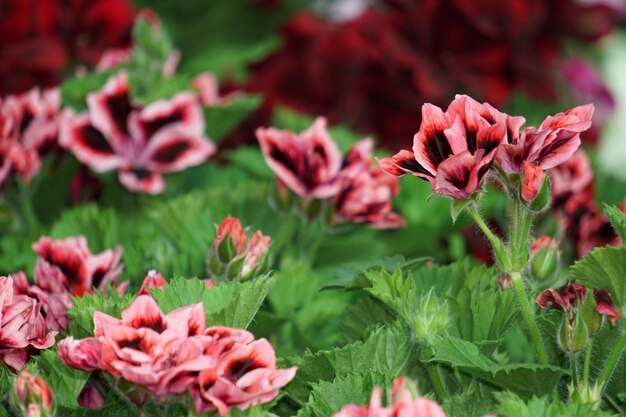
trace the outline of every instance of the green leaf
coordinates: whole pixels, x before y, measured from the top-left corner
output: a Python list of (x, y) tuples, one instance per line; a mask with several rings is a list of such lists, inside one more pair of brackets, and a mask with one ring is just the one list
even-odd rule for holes
[(276, 282), (276, 277), (270, 274), (263, 276), (244, 283), (232, 283), (228, 285), (237, 284), (237, 289), (236, 293), (225, 308), (218, 312), (208, 315), (208, 322), (212, 325), (222, 325), (232, 327), (245, 329), (249, 326), (267, 295)]
[(433, 355), (433, 361), (441, 362), (499, 387), (510, 390), (524, 397), (529, 397), (533, 395), (541, 395), (553, 390), (560, 377), (567, 373), (562, 369), (554, 366), (546, 366), (526, 364), (500, 365), (483, 355), (475, 344), (454, 337), (436, 338), (431, 344)]
[(605, 213), (611, 222), (614, 228), (621, 238), (622, 242), (626, 243), (626, 214), (618, 207), (605, 204), (602, 204)]
[(474, 204), (474, 199), (454, 199), (451, 203), (450, 209), (453, 223), (456, 223), (458, 217), (470, 204)]
[(343, 347), (314, 353), (308, 352), (301, 358), (289, 358), (285, 360), (285, 366), (298, 366), (298, 372), (295, 379), (289, 385), (286, 390), (291, 399), (300, 404), (304, 404), (308, 398), (312, 385), (325, 381), (332, 381), (338, 377), (365, 370), (369, 370), (389, 375), (405, 375), (409, 369), (417, 360), (412, 354), (412, 344), (405, 332), (399, 329), (385, 327), (377, 330), (366, 340), (362, 342), (357, 342)]
[(591, 288), (602, 288), (606, 289), (611, 293), (613, 300), (622, 312), (626, 306), (626, 268), (626, 247), (604, 247), (594, 249), (581, 260), (577, 261), (570, 269), (571, 274), (577, 281)]
[(246, 95), (240, 97), (234, 98), (226, 103), (213, 106), (205, 107), (204, 111), (206, 122), (206, 129), (209, 138), (218, 144), (237, 126), (249, 115), (259, 107), (261, 103), (261, 97), (254, 95)]
[(366, 372), (362, 373), (353, 373), (336, 379), (331, 382), (325, 381), (315, 385), (307, 402), (300, 410), (297, 414), (297, 417), (328, 417), (338, 411), (346, 404), (351, 404), (364, 405), (368, 403), (371, 396), (372, 391), (375, 386), (381, 386), (384, 392), (391, 387), (391, 383), (392, 377), (380, 373), (372, 372)]
[(58, 405), (72, 409), (78, 407), (77, 399), (91, 373), (70, 368), (62, 363), (56, 351), (51, 349), (40, 351), (40, 355), (36, 357), (37, 366), (50, 386)]
[(499, 417), (614, 417), (617, 415), (600, 410), (595, 410), (595, 405), (588, 403), (581, 403), (573, 401), (566, 404), (551, 401), (546, 397), (534, 397), (526, 402), (515, 394), (508, 392), (501, 393), (494, 393), (498, 401), (497, 413)]
[(271, 287), (276, 279), (269, 274), (245, 283), (233, 282), (220, 284), (208, 290), (203, 281), (194, 278), (190, 279), (177, 278), (167, 283), (163, 289), (152, 289), (151, 293), (164, 313), (168, 313), (178, 308), (202, 302), (207, 319), (207, 326), (221, 325), (246, 329), (253, 319)]
[(93, 316), (96, 311), (102, 312), (114, 317), (121, 317), (121, 312), (130, 305), (134, 298), (134, 294), (127, 294), (121, 297), (112, 287), (107, 287), (106, 291), (96, 291), (92, 294), (86, 294), (81, 297), (73, 297), (73, 307), (66, 312), (70, 320), (69, 334), (75, 337), (83, 337), (92, 336), (94, 327), (93, 320)]

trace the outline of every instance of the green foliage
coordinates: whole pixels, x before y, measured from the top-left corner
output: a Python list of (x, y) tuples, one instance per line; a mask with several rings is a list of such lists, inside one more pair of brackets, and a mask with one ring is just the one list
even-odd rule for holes
[(626, 242), (626, 213), (623, 213), (619, 207), (603, 204), (603, 208), (605, 213), (611, 222), (614, 228), (621, 238), (623, 242)]
[(573, 403), (565, 404), (558, 402), (552, 402), (546, 397), (534, 397), (526, 402), (521, 398), (512, 393), (503, 392), (495, 394), (499, 404), (497, 411), (499, 417), (611, 417), (616, 415), (600, 410), (596, 410), (593, 404)]
[(93, 316), (96, 311), (102, 312), (114, 317), (121, 317), (121, 312), (130, 305), (134, 297), (134, 294), (120, 295), (113, 288), (108, 287), (105, 292), (96, 291), (92, 294), (86, 294), (81, 297), (73, 297), (73, 307), (66, 312), (70, 320), (69, 334), (77, 338), (92, 336), (94, 328)]
[(553, 390), (560, 377), (566, 374), (564, 370), (554, 366), (529, 365), (525, 364), (499, 365), (481, 353), (479, 348), (475, 344), (453, 337), (448, 336), (444, 338), (438, 338), (431, 343), (433, 354), (433, 361), (441, 362), (461, 371), (481, 379), (486, 382), (511, 391), (525, 397), (532, 395), (541, 395)]
[(49, 385), (54, 394), (57, 405), (73, 409), (78, 407), (77, 399), (89, 377), (90, 373), (67, 367), (60, 360), (56, 350), (48, 349), (41, 352), (36, 359), (37, 367)]
[(207, 134), (210, 139), (217, 143), (221, 142), (225, 137), (251, 113), (259, 107), (261, 103), (261, 97), (252, 95), (237, 97), (225, 103), (207, 107), (204, 108)]
[(620, 310), (626, 309), (626, 281), (624, 278), (626, 275), (626, 247), (605, 247), (603, 248), (595, 248), (582, 259), (578, 261), (572, 266), (570, 271), (572, 276), (579, 282), (591, 288), (603, 288), (609, 290), (612, 296), (613, 300)]
[(164, 313), (168, 313), (177, 308), (202, 302), (207, 318), (207, 326), (216, 326), (220, 325), (245, 329), (249, 326), (270, 289), (274, 285), (276, 278), (269, 274), (244, 283), (236, 282), (222, 283), (208, 290), (203, 281), (194, 278), (190, 279), (177, 278), (167, 283), (163, 289), (155, 289), (150, 292)]
[(346, 404), (354, 404), (363, 405), (368, 403), (374, 386), (379, 386), (383, 388), (383, 392), (391, 386), (391, 378), (383, 374), (374, 372), (365, 372), (361, 373), (352, 373), (329, 382), (324, 381), (314, 386), (307, 402), (296, 415), (298, 417), (327, 417), (338, 411)]
[(383, 327), (373, 332), (367, 340), (342, 347), (324, 351), (308, 352), (301, 358), (290, 358), (285, 361), (285, 366), (298, 366), (298, 372), (295, 379), (285, 390), (292, 401), (302, 405), (307, 401), (311, 387), (323, 381), (329, 382), (352, 373), (368, 370), (388, 375), (405, 375), (414, 364), (416, 359), (413, 352), (411, 342), (400, 328)]

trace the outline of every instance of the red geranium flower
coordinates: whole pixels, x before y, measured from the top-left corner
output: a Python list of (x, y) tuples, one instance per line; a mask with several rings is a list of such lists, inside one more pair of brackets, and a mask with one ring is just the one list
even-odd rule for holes
[(399, 176), (409, 173), (429, 181), (434, 193), (446, 195), (456, 198), (465, 199), (480, 187), (495, 157), (497, 149), (507, 137), (507, 132), (515, 129), (516, 121), (487, 104), (481, 104), (466, 96), (457, 96), (444, 113), (439, 107), (428, 104), (424, 105), (422, 111), (422, 123), (418, 132), (414, 137), (413, 152), (401, 151), (393, 157), (380, 160), (380, 167), (391, 175)]
[(88, 95), (88, 112), (67, 118), (62, 127), (60, 143), (67, 148), (81, 161), (97, 172), (117, 170), (120, 182), (131, 191), (155, 194), (162, 192), (165, 186), (161, 173), (179, 171), (191, 166), (200, 164), (215, 153), (215, 145), (204, 136), (204, 118), (196, 98), (190, 93), (180, 93), (170, 100), (161, 100), (144, 107), (132, 103), (129, 93), (129, 87), (126, 73), (122, 72), (108, 81), (101, 91)]

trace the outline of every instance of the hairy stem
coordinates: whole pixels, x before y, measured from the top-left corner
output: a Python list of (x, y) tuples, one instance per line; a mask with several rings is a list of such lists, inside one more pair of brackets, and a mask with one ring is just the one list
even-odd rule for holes
[(548, 359), (540, 335), (530, 304), (528, 300), (521, 274), (519, 271), (514, 271), (510, 273), (512, 283), (519, 301), (523, 315), (527, 325), (539, 362), (543, 365), (548, 365)]
[(587, 385), (588, 387), (589, 379), (589, 373), (590, 369), (591, 355), (593, 347), (594, 338), (592, 337), (591, 337), (587, 346), (585, 354), (585, 357), (583, 369), (583, 381), (586, 387)]

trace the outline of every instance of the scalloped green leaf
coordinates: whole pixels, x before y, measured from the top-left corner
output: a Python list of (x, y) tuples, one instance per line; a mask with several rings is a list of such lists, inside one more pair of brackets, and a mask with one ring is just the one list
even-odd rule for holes
[(621, 238), (622, 242), (626, 242), (626, 214), (619, 207), (605, 204), (602, 204), (604, 213), (606, 214), (614, 228)]
[(591, 288), (603, 288), (609, 290), (612, 296), (614, 303), (623, 311), (626, 306), (626, 247), (605, 247), (594, 249), (583, 258), (575, 263), (570, 270), (571, 275), (580, 283)]
[(528, 364), (500, 365), (482, 354), (478, 347), (473, 343), (453, 337), (436, 338), (431, 345), (433, 353), (433, 361), (440, 362), (481, 379), (486, 382), (511, 391), (525, 398), (534, 395), (542, 395), (552, 391), (560, 378), (567, 372), (555, 366), (547, 366)]

